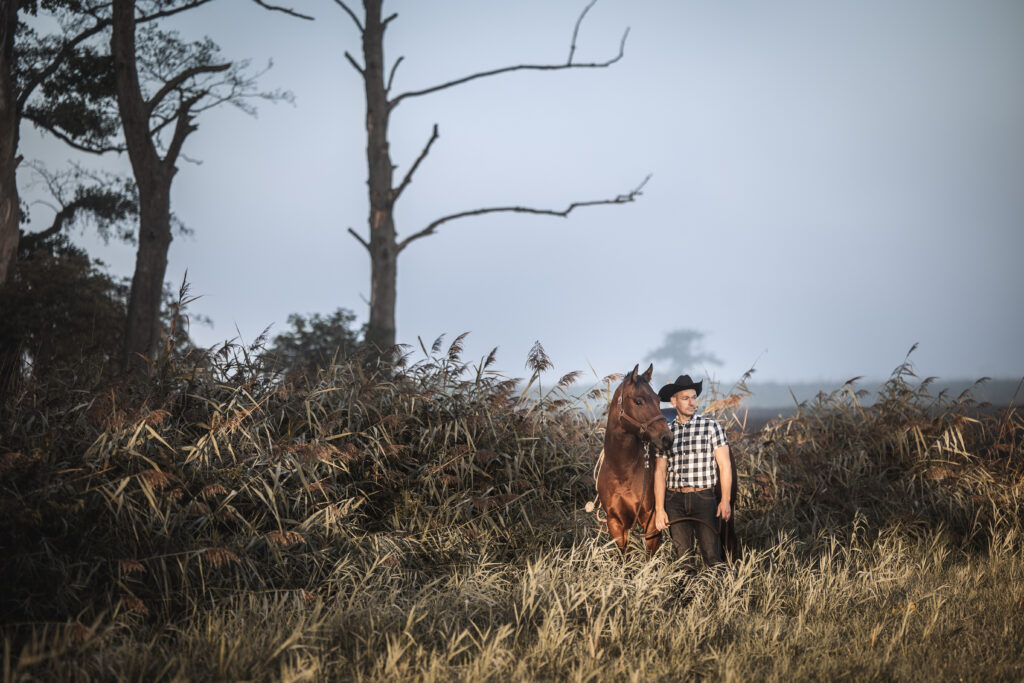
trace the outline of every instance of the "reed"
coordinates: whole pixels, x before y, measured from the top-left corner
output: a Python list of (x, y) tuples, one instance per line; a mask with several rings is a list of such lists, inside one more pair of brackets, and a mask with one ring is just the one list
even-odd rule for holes
[(650, 560), (639, 549), (623, 559), (585, 504), (593, 498), (593, 465), (601, 444), (601, 388), (588, 399), (572, 396), (573, 372), (545, 389), (540, 379), (551, 363), (539, 345), (529, 353), (529, 379), (517, 382), (494, 371), (495, 353), (475, 364), (462, 360), (462, 336), (445, 348), (441, 339), (387, 368), (362, 357), (342, 358), (313, 377), (287, 378), (268, 372), (256, 347), (225, 346), (203, 357), (165, 353), (147, 385), (24, 386), (2, 416), (7, 428), (0, 451), (3, 679), (460, 680), (824, 679), (1019, 679), (1024, 672), (1024, 562), (1021, 518), (1024, 420), (1014, 405), (998, 410), (974, 404), (971, 396), (932, 395), (907, 361), (897, 368), (870, 407), (853, 383), (801, 405), (796, 415), (749, 434), (742, 429), (743, 385), (708, 406), (726, 422), (741, 476), (738, 531), (747, 548), (741, 564), (691, 580), (678, 570), (669, 543)]

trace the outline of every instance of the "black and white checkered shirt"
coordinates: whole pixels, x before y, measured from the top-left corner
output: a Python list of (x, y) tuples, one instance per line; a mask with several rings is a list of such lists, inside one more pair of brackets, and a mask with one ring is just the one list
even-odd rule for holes
[(716, 485), (718, 478), (714, 454), (715, 449), (728, 443), (724, 429), (717, 421), (695, 413), (692, 418), (684, 423), (679, 422), (678, 417), (670, 423), (669, 427), (673, 434), (673, 444), (668, 452), (660, 451), (656, 455), (661, 458), (667, 458), (667, 488), (678, 488), (689, 486), (697, 488), (706, 488)]

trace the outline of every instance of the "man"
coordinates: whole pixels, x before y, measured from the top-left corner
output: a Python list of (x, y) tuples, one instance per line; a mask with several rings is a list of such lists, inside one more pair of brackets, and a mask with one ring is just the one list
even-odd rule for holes
[[(695, 536), (706, 565), (710, 567), (724, 562), (721, 540), (718, 530), (731, 516), (731, 500), (732, 476), (729, 449), (724, 429), (718, 422), (697, 413), (697, 399), (702, 389), (702, 381), (694, 383), (688, 375), (680, 375), (674, 383), (667, 384), (659, 392), (660, 400), (671, 402), (676, 411), (676, 417), (669, 425), (673, 435), (673, 446), (667, 451), (659, 451), (656, 455), (654, 478), (655, 526), (658, 531), (668, 528), (678, 554), (681, 558), (692, 548)], [(721, 473), (721, 500), (715, 501), (714, 488)], [(670, 523), (681, 518), (692, 518), (700, 521), (687, 520)], [(695, 570), (691, 561), (687, 567), (692, 574)]]

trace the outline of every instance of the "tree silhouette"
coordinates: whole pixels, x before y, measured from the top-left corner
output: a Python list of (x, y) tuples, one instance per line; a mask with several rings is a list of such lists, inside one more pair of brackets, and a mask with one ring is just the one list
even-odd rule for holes
[(308, 317), (294, 313), (287, 318), (291, 329), (276, 336), (267, 351), (275, 365), (285, 371), (314, 375), (318, 369), (329, 365), (334, 358), (343, 358), (358, 349), (362, 330), (352, 328), (356, 318), (354, 313), (344, 308), (340, 308), (326, 318), (317, 313)]
[(660, 369), (658, 373), (671, 380), (681, 374), (691, 374), (702, 364), (722, 365), (722, 361), (713, 353), (700, 349), (701, 343), (705, 336), (703, 332), (685, 328), (675, 330), (667, 333), (663, 342), (660, 346), (648, 353), (646, 360), (656, 363)]

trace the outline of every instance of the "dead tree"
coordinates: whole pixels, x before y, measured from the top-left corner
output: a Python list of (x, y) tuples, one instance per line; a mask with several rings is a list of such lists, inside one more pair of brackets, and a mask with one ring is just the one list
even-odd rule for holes
[(434, 234), (441, 225), (462, 218), (500, 212), (512, 212), (566, 217), (575, 209), (586, 206), (631, 203), (639, 195), (646, 180), (630, 192), (613, 198), (574, 202), (562, 210), (514, 206), (500, 206), (469, 209), (438, 218), (399, 241), (394, 220), (394, 206), (439, 136), (436, 123), (426, 144), (400, 182), (395, 183), (388, 139), (388, 132), (391, 112), (404, 100), (437, 92), (483, 78), (524, 70), (541, 71), (608, 67), (622, 59), (628, 28), (623, 35), (617, 55), (604, 62), (574, 63), (576, 40), (581, 22), (596, 0), (592, 0), (581, 13), (575, 25), (568, 58), (565, 64), (521, 64), (475, 73), (427, 88), (391, 95), (392, 82), (401, 57), (392, 64), (389, 73), (384, 62), (383, 46), (385, 30), (398, 14), (382, 17), (382, 0), (363, 0), (364, 16), (361, 20), (343, 0), (335, 0), (357, 27), (362, 37), (363, 59), (362, 66), (348, 51), (344, 55), (362, 78), (365, 86), (369, 202), (369, 239), (365, 238), (350, 227), (348, 231), (368, 250), (371, 262), (370, 315), (365, 339), (382, 351), (394, 347), (396, 335), (395, 320), (397, 257), (412, 241)]

